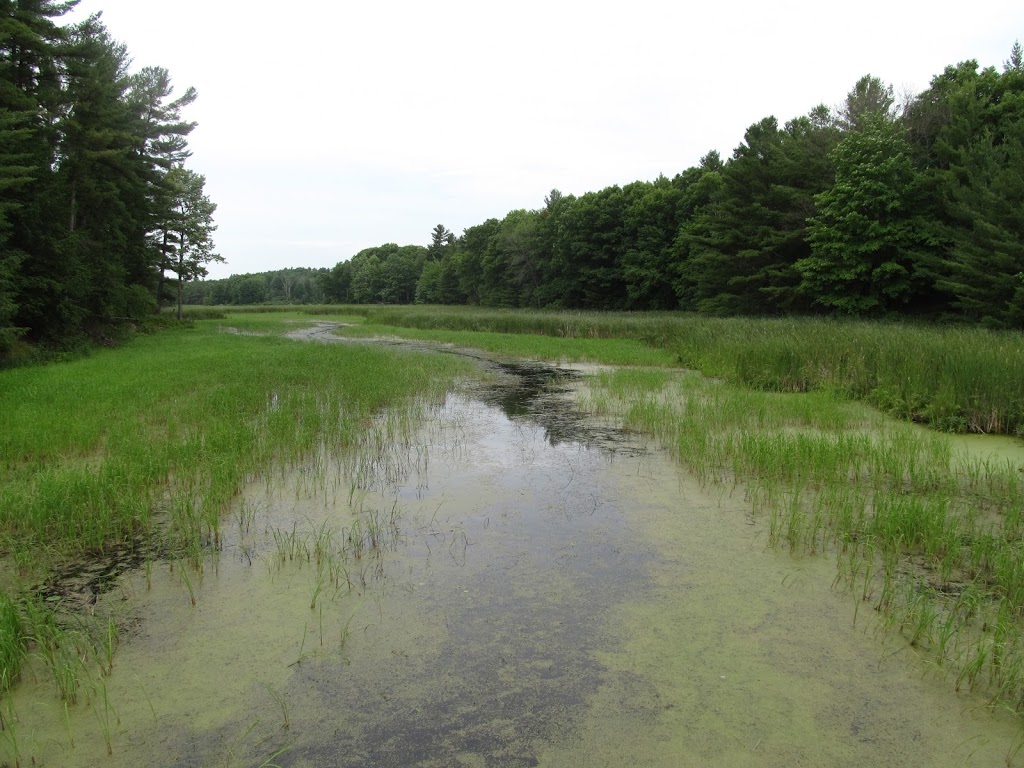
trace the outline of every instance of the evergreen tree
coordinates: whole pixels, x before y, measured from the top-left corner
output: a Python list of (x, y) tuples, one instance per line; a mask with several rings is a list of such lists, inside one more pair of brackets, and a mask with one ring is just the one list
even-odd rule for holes
[(431, 261), (440, 261), (446, 251), (447, 247), (454, 242), (454, 234), (440, 223), (432, 230), (431, 237), (431, 244), (428, 248), (428, 259)]
[(715, 314), (774, 313), (804, 309), (806, 303), (798, 291), (799, 277), (793, 265), (810, 254), (806, 236), (806, 221), (815, 211), (815, 195), (830, 187), (834, 173), (830, 153), (838, 140), (839, 132), (822, 107), (807, 117), (797, 118), (780, 129), (774, 117), (766, 118), (748, 128), (744, 141), (720, 171), (705, 170), (714, 189), (710, 199), (681, 228), (674, 248), (680, 261), (676, 290), (684, 307)]
[(168, 234), (167, 240), (174, 243), (168, 268), (177, 276), (177, 315), (180, 320), (182, 316), (182, 294), (184, 282), (204, 277), (207, 273), (206, 264), (213, 262), (224, 262), (223, 257), (213, 251), (213, 232), (217, 229), (212, 217), (217, 207), (204, 192), (205, 178), (201, 175), (184, 168), (173, 168), (167, 175), (167, 183), (174, 192), (174, 206), (172, 216), (163, 224)]
[(808, 223), (812, 254), (795, 263), (802, 280), (801, 288), (817, 305), (853, 315), (880, 314), (895, 310), (906, 310), (926, 287), (917, 273), (916, 262), (923, 250), (923, 226), (917, 205), (919, 182), (903, 126), (877, 114), (864, 119), (858, 130), (848, 134), (834, 151), (835, 184), (815, 198), (819, 211)]
[(838, 110), (838, 126), (847, 131), (863, 129), (871, 119), (879, 117), (889, 121), (896, 119), (895, 100), (892, 86), (884, 83), (878, 78), (869, 74), (860, 78), (848, 94), (844, 103)]

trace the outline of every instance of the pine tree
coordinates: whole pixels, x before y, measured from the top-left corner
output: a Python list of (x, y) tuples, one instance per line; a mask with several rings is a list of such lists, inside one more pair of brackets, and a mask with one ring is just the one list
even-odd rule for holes
[(182, 318), (183, 283), (202, 277), (207, 274), (206, 264), (213, 262), (224, 262), (223, 257), (213, 251), (213, 232), (217, 229), (212, 217), (217, 207), (204, 192), (205, 179), (202, 175), (177, 166), (167, 173), (167, 184), (174, 192), (174, 203), (172, 216), (164, 224), (165, 242), (173, 243), (173, 248), (168, 251), (169, 259), (167, 268), (177, 276), (177, 317)]

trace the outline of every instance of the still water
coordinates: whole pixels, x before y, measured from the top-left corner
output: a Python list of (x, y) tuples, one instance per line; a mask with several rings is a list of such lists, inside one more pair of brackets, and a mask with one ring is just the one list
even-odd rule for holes
[(113, 616), (121, 632), (111, 674), (86, 681), (79, 703), (64, 709), (42, 669), (19, 688), (5, 717), (7, 761), (40, 766), (864, 766), (1002, 765), (1020, 743), (1019, 724), (973, 696), (953, 693), (953, 685), (896, 641), (883, 642), (848, 594), (831, 590), (835, 569), (830, 560), (771, 551), (742, 491), (699, 486), (657, 449), (580, 417), (573, 407), (574, 373), (534, 366), (505, 366), (496, 383), (449, 394), (411, 434), (382, 425), (357, 462), (318, 459), (253, 481), (224, 522), (222, 550), (209, 557), (201, 573), (167, 560), (128, 570), (99, 598), (95, 612)]

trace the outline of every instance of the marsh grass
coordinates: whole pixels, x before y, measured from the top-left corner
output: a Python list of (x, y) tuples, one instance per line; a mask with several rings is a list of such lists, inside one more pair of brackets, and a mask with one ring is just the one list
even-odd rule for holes
[(593, 377), (583, 404), (602, 414), (617, 414), (627, 428), (655, 436), (704, 482), (744, 487), (756, 516), (766, 519), (769, 543), (799, 552), (835, 552), (838, 562), (837, 580), (882, 617), (881, 631), (898, 633), (940, 668), (955, 676), (958, 686), (987, 691), (993, 699), (1024, 712), (1024, 468), (1015, 462), (955, 453), (947, 436), (884, 418), (878, 412), (828, 392), (793, 394), (754, 392), (692, 374), (635, 370), (601, 373)]
[[(555, 359), (583, 359), (617, 364), (678, 365), (757, 390), (784, 392), (834, 391), (847, 398), (863, 400), (898, 418), (925, 423), (945, 431), (1024, 435), (1024, 338), (1019, 332), (999, 332), (982, 329), (812, 318), (715, 318), (676, 313), (613, 313), (426, 306), (315, 306), (301, 310), (320, 317), (364, 318), (367, 329), (346, 331), (351, 334), (367, 333), (370, 326), (412, 336), (401, 328), (423, 332), (422, 338), (470, 346), (494, 345), (493, 351)], [(596, 344), (578, 358), (572, 344), (545, 346), (532, 340), (524, 351), (513, 341), (486, 339), (485, 334), (538, 336), (566, 340), (632, 340), (643, 345), (626, 353)], [(260, 312), (274, 312), (274, 307), (260, 307)]]
[[(294, 467), (316, 454), (360, 465), (367, 484), (387, 472), (383, 444), (408, 428), (415, 409), (400, 409), (393, 423), (375, 418), (392, 405), (439, 400), (454, 379), (469, 371), (469, 363), (456, 358), (360, 346), (300, 344), (280, 338), (232, 336), (201, 325), (134, 340), (130, 345), (64, 364), (0, 372), (0, 472), (0, 543), (19, 565), (23, 582), (39, 581), (51, 565), (71, 557), (92, 556), (129, 541), (159, 539), (159, 549), (182, 562), (179, 570), (193, 600), (205, 557), (220, 550), (223, 513), (245, 483), (278, 467)], [(38, 620), (33, 631), (24, 630), (25, 610), (16, 617), (9, 597), (0, 606), (0, 680), (15, 681), (24, 653), (42, 653), (54, 671), (62, 697), (71, 701), (75, 695), (73, 665), (62, 654), (69, 645), (49, 643)], [(369, 449), (376, 452), (362, 460), (351, 453)]]
[(329, 321), (333, 323), (363, 323), (363, 317), (351, 315), (318, 315), (314, 313), (290, 311), (286, 312), (262, 313), (228, 312), (218, 319), (216, 326), (225, 329), (231, 329), (246, 333), (280, 335), (293, 331), (314, 326), (320, 321)]
[(678, 361), (672, 354), (655, 348), (639, 340), (618, 338), (562, 338), (538, 334), (408, 328), (377, 324), (363, 324), (337, 329), (337, 335), (353, 338), (400, 338), (482, 350), (501, 357), (528, 358), (565, 362), (597, 362), (614, 365), (645, 366), (675, 366)]

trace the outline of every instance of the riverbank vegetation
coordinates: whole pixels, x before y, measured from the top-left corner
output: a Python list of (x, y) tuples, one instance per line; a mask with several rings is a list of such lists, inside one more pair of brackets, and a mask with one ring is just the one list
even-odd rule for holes
[[(325, 305), (303, 310), (312, 316), (366, 324), (344, 331), (349, 334), (403, 335), (470, 346), (484, 342), (463, 333), (505, 334), (505, 341), (488, 340), (490, 351), (552, 359), (600, 361), (600, 353), (579, 357), (583, 345), (544, 345), (515, 338), (523, 335), (562, 339), (627, 339), (642, 343), (643, 352), (605, 360), (617, 364), (682, 366), (753, 389), (780, 392), (833, 391), (849, 399), (863, 400), (900, 419), (927, 424), (943, 431), (1024, 436), (1024, 340), (1019, 333), (958, 326), (950, 327), (892, 322), (818, 318), (717, 318), (681, 313), (624, 313), (544, 311), (470, 307)], [(196, 308), (197, 316), (230, 311), (234, 319), (220, 322), (248, 327), (259, 321), (250, 318), (278, 310), (295, 312), (296, 307), (261, 307), (243, 308)]]
[(1024, 581), (1021, 546), (1024, 509), (1024, 444), (1003, 455), (982, 445), (967, 450), (948, 436), (884, 419), (877, 412), (838, 398), (834, 392), (791, 394), (754, 392), (697, 375), (622, 369), (596, 376), (584, 401), (591, 413), (619, 418), (626, 427), (653, 436), (703, 481), (743, 490), (770, 543), (800, 553), (830, 552), (838, 557), (837, 581), (853, 591), (858, 602), (882, 617), (872, 626), (884, 633), (899, 632), (925, 661), (954, 678), (957, 688), (984, 690), (1001, 704), (1021, 712), (1024, 704)]
[(10, 596), (0, 598), (0, 683), (16, 679), (18, 660), (31, 646), (41, 653), (54, 643), (37, 635), (53, 622), (21, 593), (23, 586), (36, 583), (48, 569), (72, 556), (94, 556), (120, 549), (138, 550), (141, 557), (181, 557), (201, 570), (204, 558), (218, 549), (222, 513), (246, 481), (322, 452), (342, 462), (390, 439), (373, 419), (386, 410), (400, 417), (423, 398), (438, 398), (469, 365), (457, 358), (361, 346), (302, 344), (286, 339), (223, 334), (203, 325), (139, 338), (119, 350), (105, 350), (72, 362), (0, 372), (0, 467), (5, 481), (0, 486), (0, 544), (11, 565), (0, 587)]

